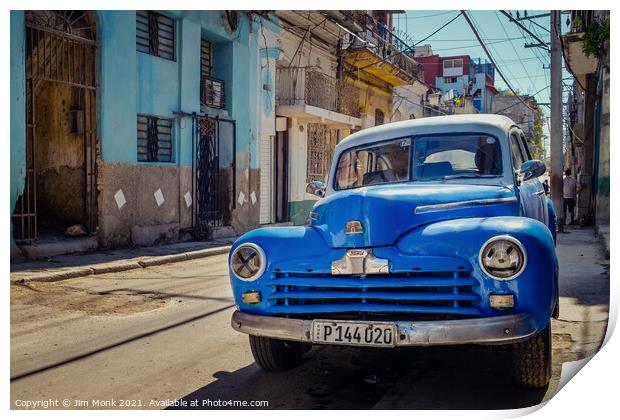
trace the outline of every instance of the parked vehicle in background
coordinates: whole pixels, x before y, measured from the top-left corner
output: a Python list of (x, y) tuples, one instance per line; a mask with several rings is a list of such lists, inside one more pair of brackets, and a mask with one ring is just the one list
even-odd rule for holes
[(231, 321), (234, 329), (248, 334), (255, 361), (265, 370), (280, 371), (299, 365), (305, 346), (319, 344), (382, 347), (470, 344), (513, 345), (516, 383), (525, 387), (543, 387), (549, 383), (551, 362), (551, 317), (558, 314), (558, 265), (555, 249), (555, 212), (538, 177), (545, 172), (545, 164), (532, 158), (521, 129), (509, 118), (496, 115), (458, 115), (399, 122), (360, 131), (337, 144), (327, 183), (312, 182), (307, 191), (322, 197), (313, 208), (308, 226), (259, 228), (244, 235), (233, 245), (229, 258), (231, 283), (238, 308)]

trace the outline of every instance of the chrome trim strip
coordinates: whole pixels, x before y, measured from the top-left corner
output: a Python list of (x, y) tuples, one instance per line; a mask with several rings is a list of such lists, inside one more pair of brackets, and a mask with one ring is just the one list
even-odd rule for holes
[[(395, 321), (398, 333), (396, 346), (417, 346), (440, 345), (469, 344), (502, 344), (524, 340), (537, 333), (539, 329), (533, 317), (526, 313), (483, 318), (443, 321), (423, 321), (419, 322), (405, 321)], [(248, 334), (273, 338), (277, 339), (312, 343), (312, 320), (306, 320), (257, 315), (235, 311), (231, 320), (231, 325), (236, 331)]]
[(485, 199), (471, 200), (455, 202), (436, 204), (429, 205), (419, 206), (415, 208), (414, 214), (419, 214), (437, 211), (441, 211), (446, 210), (457, 208), (474, 206), (485, 205), (499, 204), (506, 203), (513, 203), (517, 202), (517, 198), (514, 196), (510, 197), (498, 198)]

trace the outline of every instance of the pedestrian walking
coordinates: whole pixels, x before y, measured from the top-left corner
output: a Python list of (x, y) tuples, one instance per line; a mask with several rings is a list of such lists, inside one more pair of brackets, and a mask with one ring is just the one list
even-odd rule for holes
[[(577, 194), (581, 191), (581, 187), (574, 177), (572, 177), (572, 171), (570, 168), (565, 170), (565, 175), (563, 181), (563, 212), (564, 224), (571, 224), (574, 222), (575, 214), (575, 210), (576, 198)], [(567, 213), (569, 214), (569, 218), (567, 220)]]

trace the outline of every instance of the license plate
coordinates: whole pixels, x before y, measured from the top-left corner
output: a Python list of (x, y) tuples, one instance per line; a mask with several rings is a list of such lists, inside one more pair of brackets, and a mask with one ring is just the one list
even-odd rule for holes
[(395, 323), (381, 322), (331, 321), (326, 320), (314, 320), (312, 324), (312, 341), (315, 343), (320, 343), (363, 346), (378, 347), (394, 347), (396, 344), (396, 333), (397, 331)]

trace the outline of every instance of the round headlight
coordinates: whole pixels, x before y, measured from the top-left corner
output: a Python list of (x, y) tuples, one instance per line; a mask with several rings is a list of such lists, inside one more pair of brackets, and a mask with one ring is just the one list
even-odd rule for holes
[(231, 257), (230, 262), (231, 268), (232, 270), (238, 278), (244, 281), (252, 281), (257, 279), (264, 273), (266, 266), (266, 259), (264, 251), (257, 244), (246, 243), (236, 248)]
[(520, 242), (514, 238), (509, 236), (497, 236), (489, 240), (482, 246), (479, 257), (480, 264), (484, 272), (491, 277), (497, 280), (510, 280), (516, 277), (522, 273), (526, 265), (526, 254), (524, 248)]

